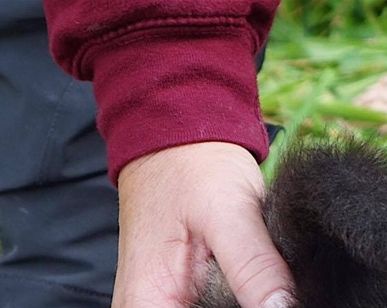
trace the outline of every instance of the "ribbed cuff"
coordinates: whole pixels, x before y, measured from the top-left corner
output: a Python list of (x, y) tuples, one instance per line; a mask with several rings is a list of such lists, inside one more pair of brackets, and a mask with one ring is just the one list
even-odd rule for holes
[(268, 140), (259, 110), (254, 57), (256, 43), (249, 30), (243, 27), (184, 27), (149, 30), (115, 40), (107, 48), (90, 51), (85, 61), (93, 68), (94, 87), (99, 108), (97, 121), (99, 130), (106, 141), (108, 149), (109, 175), (115, 185), (120, 171), (127, 164), (135, 159), (147, 154), (180, 145), (208, 141), (222, 141), (240, 145), (252, 152), (259, 163), (266, 157), (268, 150)]

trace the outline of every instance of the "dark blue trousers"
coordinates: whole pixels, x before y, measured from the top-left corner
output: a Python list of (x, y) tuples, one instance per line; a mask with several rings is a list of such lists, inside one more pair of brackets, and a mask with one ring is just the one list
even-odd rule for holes
[[(78, 82), (61, 72), (49, 56), (46, 29), (40, 0), (0, 0), (0, 243), (0, 308), (105, 308), (110, 306), (117, 259), (118, 211), (117, 192), (107, 178), (105, 147), (95, 128), (95, 104), (90, 84)], [(257, 69), (261, 65), (263, 54), (257, 60)]]
[(0, 239), (1, 243), (0, 270), (0, 308), (105, 308), (110, 306), (117, 256), (117, 192), (107, 179), (105, 147), (95, 128), (95, 105), (90, 84), (77, 82), (60, 71), (49, 56), (46, 30), (41, 0), (0, 0)]

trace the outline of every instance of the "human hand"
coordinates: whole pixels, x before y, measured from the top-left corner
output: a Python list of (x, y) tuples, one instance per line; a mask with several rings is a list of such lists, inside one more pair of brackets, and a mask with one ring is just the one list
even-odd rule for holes
[[(206, 275), (206, 262), (213, 254), (220, 265), (233, 291), (242, 307), (284, 307), (283, 300), (290, 276), (286, 265), (274, 247), (271, 241), (262, 218), (257, 209), (257, 202), (264, 192), (262, 177), (257, 164), (251, 154), (240, 146), (226, 143), (211, 142), (177, 147), (141, 158), (127, 165), (120, 174), (119, 183), (120, 215), (119, 259), (112, 308), (141, 307), (186, 307), (197, 300), (197, 286), (204, 286)], [(274, 303), (267, 300), (274, 295)]]

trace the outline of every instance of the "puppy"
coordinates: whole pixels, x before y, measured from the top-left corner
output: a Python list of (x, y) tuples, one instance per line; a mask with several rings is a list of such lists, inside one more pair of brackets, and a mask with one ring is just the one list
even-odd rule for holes
[[(277, 172), (276, 180), (261, 203), (262, 210), (268, 229), (277, 248), (288, 264), (294, 278), (294, 286), (289, 286), (295, 301), (289, 304), (289, 308), (387, 308), (387, 150), (377, 149), (373, 145), (356, 141), (352, 138), (341, 138), (333, 142), (297, 145), (286, 154)], [(201, 293), (200, 301), (190, 307), (211, 308), (235, 308), (240, 307), (228, 286), (215, 260), (210, 262), (207, 286)]]

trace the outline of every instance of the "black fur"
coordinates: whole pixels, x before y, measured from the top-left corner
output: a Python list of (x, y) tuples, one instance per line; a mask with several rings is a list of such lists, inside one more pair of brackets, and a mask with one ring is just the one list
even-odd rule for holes
[[(387, 308), (387, 150), (377, 149), (370, 144), (356, 141), (352, 138), (341, 138), (330, 143), (295, 146), (285, 157), (278, 170), (278, 174), (263, 203), (263, 212), (267, 226), (275, 244), (289, 265), (295, 281), (293, 292), (297, 302), (290, 308)], [(192, 307), (209, 307), (235, 308), (239, 307), (231, 293), (227, 291), (224, 282), (219, 283), (220, 279), (212, 279), (203, 293), (200, 302)], [(211, 266), (211, 278), (221, 275), (217, 266)]]

